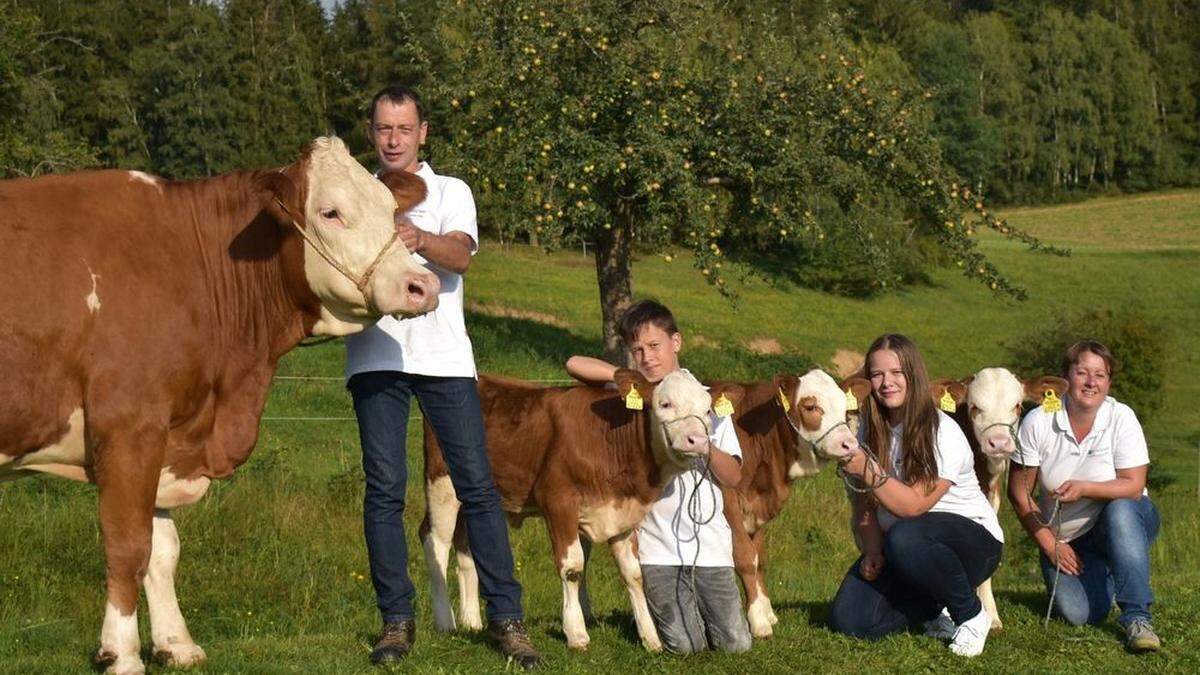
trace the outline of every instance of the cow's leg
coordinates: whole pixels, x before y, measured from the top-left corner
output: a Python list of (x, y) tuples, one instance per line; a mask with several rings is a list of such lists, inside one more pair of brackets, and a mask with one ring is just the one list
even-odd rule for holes
[(756, 546), (745, 528), (744, 507), (742, 501), (735, 491), (727, 489), (723, 491), (725, 503), (724, 507), (726, 518), (731, 530), (733, 555), (735, 571), (741, 581), (746, 597), (747, 619), (752, 635), (757, 638), (769, 638), (773, 633), (770, 622), (762, 610), (762, 602), (759, 593)]
[[(1002, 622), (993, 596), (991, 578), (989, 578), (977, 588), (977, 594), (991, 618), (991, 630), (999, 631), (1003, 628)], [(992, 507), (999, 516), (1000, 506), (1000, 492), (1002, 476), (1002, 472), (996, 472), (989, 482), (989, 492), (988, 497)]]
[(453, 543), (460, 504), (456, 497), (454, 489), (448, 474), (426, 481), (426, 515), (420, 531), (424, 550), (426, 566), (429, 574), (431, 598), (435, 626), (439, 631), (455, 631), (455, 616), (450, 602), (447, 578), (450, 551)]
[(634, 532), (631, 531), (609, 539), (610, 550), (615, 559), (622, 578), (628, 591), (636, 625), (644, 647), (650, 651), (661, 651), (663, 647), (649, 610), (644, 590), (641, 569), (634, 547)]
[(179, 558), (180, 546), (177, 530), (169, 510), (160, 509), (155, 512), (153, 521), (152, 546), (149, 564), (143, 583), (146, 593), (156, 660), (175, 667), (186, 667), (203, 661), (206, 657), (203, 649), (196, 645), (190, 635), (178, 604), (174, 584), (174, 576)]
[(146, 573), (151, 555), (156, 486), (162, 461), (165, 433), (131, 427), (125, 432), (107, 435), (96, 446), (94, 473), (99, 491), (99, 521), (105, 551), (107, 599), (99, 649), (94, 660), (111, 674), (145, 673), (140, 655), (137, 609), (140, 581)]
[(547, 512), (545, 516), (556, 564), (562, 584), (563, 597), (562, 601), (563, 629), (569, 647), (581, 650), (586, 649), (590, 641), (579, 598), (579, 589), (584, 569), (583, 549), (579, 538), (577, 509), (564, 504), (562, 509), (555, 513)]
[(456, 555), (456, 569), (458, 581), (460, 618), (463, 627), (474, 630), (480, 630), (484, 627), (480, 608), (479, 583), (475, 561), (470, 550), (464, 518), (460, 515), (455, 531), (454, 540)]
[(580, 539), (583, 553), (584, 567), (580, 580), (579, 591), (579, 596), (581, 608), (586, 624), (590, 625), (594, 625), (595, 621), (590, 602), (590, 598), (587, 585), (587, 569), (591, 557), (593, 542), (585, 536)]
[(769, 557), (766, 548), (765, 531), (761, 526), (752, 536), (756, 552), (756, 574), (758, 593), (762, 601), (767, 619), (772, 626), (778, 623), (778, 618), (773, 610), (767, 589), (766, 571)]

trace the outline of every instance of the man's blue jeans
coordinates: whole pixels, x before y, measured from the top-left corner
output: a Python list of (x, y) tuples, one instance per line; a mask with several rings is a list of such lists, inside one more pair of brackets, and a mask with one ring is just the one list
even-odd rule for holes
[(468, 538), (476, 566), (489, 620), (522, 618), (521, 588), (516, 580), (507, 524), (493, 479), (486, 448), (484, 427), (475, 379), (421, 376), (391, 371), (374, 371), (354, 375), (348, 382), (358, 420), (366, 484), (364, 503), (364, 527), (372, 579), (384, 622), (414, 618), (413, 600), (416, 593), (407, 569), (408, 553), (403, 516), (408, 475), (406, 441), (411, 398), (415, 395), (426, 418), (434, 428), (465, 519)]
[[(1054, 601), (1054, 610), (1071, 625), (1098, 624), (1107, 617), (1115, 600), (1121, 612), (1118, 622), (1125, 627), (1136, 618), (1149, 619), (1153, 595), (1150, 585), (1150, 569), (1149, 548), (1157, 536), (1160, 524), (1158, 511), (1147, 495), (1137, 499), (1115, 499), (1105, 506), (1092, 529), (1069, 543), (1083, 564), (1082, 574), (1077, 576), (1061, 573)], [(1041, 558), (1041, 568), (1048, 592), (1052, 589), (1055, 577), (1055, 565), (1043, 554)]]

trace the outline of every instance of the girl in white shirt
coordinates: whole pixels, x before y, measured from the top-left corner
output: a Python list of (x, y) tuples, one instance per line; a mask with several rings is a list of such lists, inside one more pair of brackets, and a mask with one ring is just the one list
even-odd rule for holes
[(854, 520), (862, 554), (846, 575), (831, 608), (831, 627), (846, 634), (873, 640), (923, 624), (927, 634), (950, 639), (950, 649), (963, 657), (982, 653), (991, 621), (974, 589), (993, 574), (1001, 559), (1003, 534), (974, 474), (974, 459), (967, 440), (953, 420), (937, 410), (929, 394), (929, 380), (919, 349), (904, 335), (886, 334), (877, 339), (867, 351), (865, 368), (872, 390), (864, 404), (861, 442), (878, 456), (873, 458), (861, 449), (843, 459), (841, 469), (864, 487), (854, 502)]

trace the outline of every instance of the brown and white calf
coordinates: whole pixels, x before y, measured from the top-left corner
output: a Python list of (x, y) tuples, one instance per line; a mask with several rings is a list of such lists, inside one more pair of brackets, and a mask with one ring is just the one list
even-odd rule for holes
[(42, 472), (95, 484), (107, 577), (107, 601), (96, 661), (113, 673), (142, 673), (137, 612), (140, 585), (145, 588), (155, 657), (178, 666), (203, 661), (204, 651), (191, 639), (173, 587), (180, 541), (169, 509), (199, 501), (213, 479), (229, 476), (251, 454), (277, 360), (309, 334), (341, 335), (360, 330), (384, 314), (425, 312), (437, 306), (439, 279), (414, 261), (397, 238), (393, 217), (424, 199), (423, 181), (409, 174), (386, 174), (379, 181), (356, 162), (338, 138), (318, 138), (295, 163), (277, 170), (241, 171), (197, 181), (170, 181), (138, 172), (108, 170), (0, 182), (0, 390), (0, 481)]
[[(655, 386), (633, 370), (621, 370), (616, 374), (617, 390), (582, 386), (545, 388), (517, 380), (482, 375), (478, 384), (485, 424), (489, 458), (503, 507), (515, 527), (530, 515), (544, 517), (563, 589), (563, 629), (570, 647), (584, 650), (589, 643), (580, 591), (586, 564), (583, 541), (608, 543), (628, 592), (640, 638), (646, 648), (658, 652), (662, 647), (645, 600), (634, 532), (654, 502), (658, 500), (667, 481), (690, 465), (686, 456), (708, 446), (711, 402), (709, 392), (687, 371), (674, 371)], [(420, 530), (425, 550), (436, 626), (441, 630), (454, 630), (455, 620), (448, 595), (446, 574), (451, 546), (457, 551), (461, 619), (466, 627), (481, 628), (475, 568), (458, 520), (459, 505), (434, 433), (425, 425), (426, 515)], [(630, 410), (625, 399), (632, 387), (640, 394), (645, 409)]]
[(746, 593), (746, 612), (752, 634), (760, 639), (771, 636), (777, 619), (768, 596), (765, 575), (767, 556), (764, 527), (781, 512), (789, 495), (791, 481), (818, 473), (821, 467), (818, 457), (840, 457), (858, 446), (854, 432), (847, 425), (847, 387), (859, 398), (865, 397), (870, 385), (861, 377), (850, 378), (840, 385), (823, 371), (813, 370), (801, 377), (781, 375), (772, 381), (744, 384), (714, 383), (710, 393), (716, 398), (723, 394), (742, 399), (734, 414), (735, 427), (742, 451), (741, 480), (737, 486), (723, 488), (725, 514), (732, 532), (735, 567)]
[[(954, 417), (970, 443), (975, 460), (975, 471), (981, 487), (993, 509), (998, 513), (1001, 502), (1001, 480), (1007, 474), (1011, 456), (1016, 449), (1018, 427), (1021, 418), (1023, 402), (1030, 401), (1041, 403), (1047, 391), (1052, 391), (1060, 398), (1069, 386), (1063, 378), (1046, 375), (1022, 381), (1005, 368), (990, 367), (960, 381), (943, 379), (932, 382), (930, 394), (936, 404), (940, 405), (947, 393), (955, 403)], [(977, 594), (992, 618), (992, 630), (1000, 630), (1002, 626), (991, 588), (991, 578), (979, 585)]]

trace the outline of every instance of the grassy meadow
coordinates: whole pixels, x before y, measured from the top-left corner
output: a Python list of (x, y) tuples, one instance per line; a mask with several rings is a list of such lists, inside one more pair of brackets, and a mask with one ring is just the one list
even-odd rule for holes
[[(1152, 456), (1151, 492), (1163, 515), (1163, 529), (1153, 551), (1156, 626), (1165, 643), (1162, 653), (1136, 657), (1122, 651), (1114, 618), (1098, 628), (1070, 629), (1060, 622), (1041, 623), (1046, 600), (1036, 565), (1036, 552), (1005, 505), (1002, 517), (1009, 543), (994, 583), (1005, 630), (993, 634), (982, 657), (964, 662), (933, 639), (903, 634), (872, 645), (837, 636), (824, 627), (829, 602), (855, 553), (846, 525), (847, 505), (832, 471), (795, 484), (785, 512), (769, 527), (770, 589), (780, 621), (774, 637), (741, 656), (706, 654), (685, 659), (646, 653), (637, 642), (626, 597), (608, 553), (598, 547), (588, 574), (596, 623), (587, 653), (568, 652), (560, 628), (560, 591), (543, 526), (533, 519), (512, 536), (530, 629), (551, 670), (571, 672), (654, 671), (755, 672), (960, 670), (970, 672), (1200, 672), (1200, 526), (1197, 461), (1200, 450), (1200, 362), (1193, 351), (1200, 342), (1200, 191), (1180, 191), (1010, 212), (1010, 222), (1075, 252), (1067, 259), (1026, 252), (1011, 242), (985, 235), (983, 249), (1031, 295), (1023, 304), (997, 298), (953, 270), (935, 271), (931, 284), (871, 299), (840, 298), (752, 277), (736, 282), (737, 305), (726, 303), (684, 261), (645, 256), (635, 263), (635, 294), (659, 298), (673, 308), (685, 333), (684, 363), (703, 377), (758, 378), (827, 362), (837, 349), (863, 350), (881, 331), (905, 331), (921, 345), (934, 376), (962, 376), (988, 365), (1005, 365), (1006, 344), (1076, 307), (1138, 307), (1171, 334), (1174, 346), (1159, 409), (1146, 427)], [(366, 655), (378, 624), (361, 531), (362, 472), (349, 397), (338, 380), (285, 378), (339, 376), (344, 347), (334, 343), (291, 353), (280, 367), (255, 453), (233, 478), (215, 485), (201, 503), (175, 512), (184, 549), (176, 586), (193, 635), (209, 656), (202, 673), (371, 672)], [(0, 673), (85, 672), (97, 641), (103, 609), (103, 564), (92, 488), (55, 479), (34, 478), (0, 485)], [(552, 254), (486, 242), (468, 276), (469, 324), (481, 370), (538, 379), (563, 378), (562, 363), (572, 353), (599, 353), (599, 313), (593, 263), (578, 251)], [(414, 534), (422, 512), (420, 425), (414, 419), (410, 435), (410, 567), (418, 589), (418, 644), (404, 668), (422, 672), (494, 672), (505, 666), (477, 634), (440, 635), (433, 631), (421, 547)], [(143, 652), (148, 655), (149, 629), (142, 611)]]

